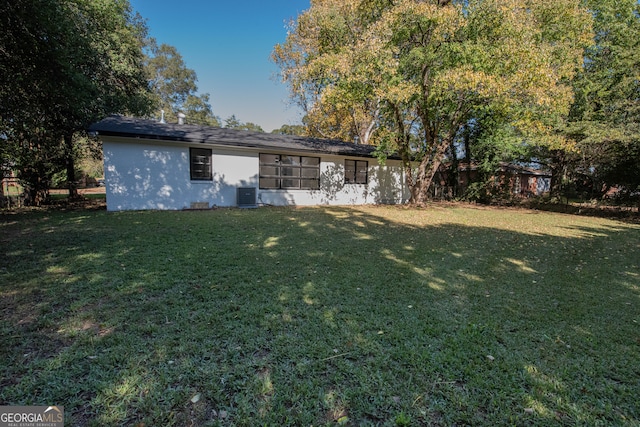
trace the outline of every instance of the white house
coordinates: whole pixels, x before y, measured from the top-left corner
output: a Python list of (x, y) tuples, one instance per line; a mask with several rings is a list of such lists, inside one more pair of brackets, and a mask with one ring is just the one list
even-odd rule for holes
[(103, 144), (107, 209), (111, 211), (125, 210), (210, 208), (216, 206), (303, 205), (344, 205), (390, 203), (404, 203), (409, 197), (400, 160), (391, 157), (381, 165), (373, 153), (374, 147), (337, 141), (180, 124), (166, 124), (153, 121), (116, 116), (112, 116), (92, 125), (88, 132), (98, 135)]

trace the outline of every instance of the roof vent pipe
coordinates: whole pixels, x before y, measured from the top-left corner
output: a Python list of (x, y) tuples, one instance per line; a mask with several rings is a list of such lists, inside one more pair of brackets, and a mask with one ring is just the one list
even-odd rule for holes
[(165, 112), (164, 110), (161, 110), (161, 116), (160, 123), (162, 123), (162, 124), (166, 123), (165, 120), (164, 116)]
[(178, 118), (178, 123), (179, 125), (183, 125), (184, 124), (184, 120), (186, 117), (186, 115), (180, 112), (180, 113), (177, 114)]
[(359, 144), (359, 140), (360, 140), (359, 136), (355, 136), (354, 139), (354, 144), (357, 144), (355, 145)]

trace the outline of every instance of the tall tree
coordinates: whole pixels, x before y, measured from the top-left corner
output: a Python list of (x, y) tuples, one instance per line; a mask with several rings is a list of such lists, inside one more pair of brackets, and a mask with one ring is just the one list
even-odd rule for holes
[(249, 122), (245, 123), (239, 120), (234, 114), (226, 119), (224, 126), (225, 128), (241, 130), (246, 130), (250, 131), (263, 133), (264, 131), (259, 125)]
[[(374, 140), (401, 154), (413, 202), (421, 204), (427, 199), (429, 187), (447, 151), (468, 122), (491, 113), (502, 118), (515, 130), (532, 140), (543, 141), (550, 145), (566, 148), (566, 140), (550, 132), (559, 119), (566, 114), (573, 95), (569, 83), (582, 58), (582, 49), (589, 42), (591, 34), (591, 17), (579, 4), (579, 0), (485, 0), (435, 1), (401, 0), (394, 2), (371, 0), (317, 0), (311, 2), (311, 8), (299, 17), (285, 44), (276, 48), (274, 53), (280, 65), (294, 95), (322, 104), (326, 97), (331, 105), (340, 102), (352, 108), (360, 107), (365, 99), (371, 106), (368, 117), (376, 122)], [(345, 18), (345, 12), (355, 10), (354, 18)]]
[(182, 56), (175, 47), (167, 44), (158, 45), (155, 39), (149, 37), (146, 47), (145, 68), (154, 98), (154, 116), (159, 117), (164, 116), (165, 120), (175, 122), (179, 113), (185, 114), (187, 123), (205, 125), (220, 126), (220, 119), (213, 114), (209, 94), (197, 95), (197, 76), (195, 71), (187, 67)]
[(209, 101), (210, 97), (208, 93), (197, 95), (189, 94), (186, 100), (182, 106), (182, 110), (186, 117), (187, 123), (193, 124), (197, 124), (205, 126), (212, 126), (221, 127), (221, 122), (219, 117), (215, 116)]
[(306, 130), (305, 126), (301, 125), (292, 125), (284, 124), (279, 129), (275, 129), (271, 132), (272, 134), (289, 135), (303, 136), (307, 136)]
[(146, 29), (139, 19), (133, 15), (128, 0), (18, 0), (4, 3), (0, 12), (3, 30), (0, 47), (2, 74), (0, 85), (0, 124), (7, 143), (12, 145), (12, 160), (30, 191), (32, 200), (37, 203), (46, 193), (48, 176), (42, 172), (46, 165), (67, 168), (70, 196), (78, 195), (74, 186), (75, 156), (73, 136), (93, 122), (111, 113), (144, 113), (149, 104), (148, 89), (143, 73), (141, 45)]
[(358, 68), (362, 73), (358, 78), (357, 73), (347, 80), (345, 74), (338, 80), (331, 70), (337, 67), (360, 66), (356, 63), (347, 64), (345, 52), (350, 52), (364, 35), (367, 26), (372, 22), (374, 9), (363, 2), (326, 0), (312, 2), (312, 7), (306, 12), (298, 17), (298, 21), (290, 24), (289, 35), (284, 44), (276, 45), (272, 54), (272, 60), (281, 68), (281, 77), (290, 87), (292, 100), (301, 107), (305, 114), (304, 122), (307, 135), (352, 141), (357, 139), (364, 144), (372, 143), (371, 137), (377, 126), (378, 99), (370, 90), (372, 86), (366, 83), (371, 76), (366, 69)]
[(630, 194), (636, 193), (640, 188), (640, 85), (640, 6), (636, 0), (586, 0), (587, 5), (594, 16), (595, 43), (586, 49), (584, 65), (574, 81), (575, 97), (568, 123), (563, 130), (570, 137), (575, 139), (579, 152), (565, 159), (585, 175), (591, 177), (596, 192), (615, 186)]

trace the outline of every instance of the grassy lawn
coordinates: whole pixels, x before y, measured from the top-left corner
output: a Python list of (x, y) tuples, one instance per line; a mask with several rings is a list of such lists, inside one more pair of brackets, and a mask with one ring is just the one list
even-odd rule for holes
[(640, 226), (610, 220), (515, 209), (487, 209), (438, 205), (422, 210), (399, 207), (347, 207), (231, 209), (185, 212), (50, 211), (0, 215), (0, 340), (0, 405), (64, 405), (67, 425), (93, 426), (324, 425), (640, 425)]

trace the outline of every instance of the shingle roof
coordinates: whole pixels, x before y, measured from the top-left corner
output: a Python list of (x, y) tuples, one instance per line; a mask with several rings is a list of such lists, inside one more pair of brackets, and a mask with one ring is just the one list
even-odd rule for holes
[(308, 152), (363, 157), (375, 157), (374, 153), (375, 147), (368, 145), (361, 145), (334, 140), (285, 135), (272, 134), (196, 125), (162, 123), (154, 121), (120, 116), (111, 116), (92, 125), (88, 130), (103, 136), (115, 136), (142, 139), (172, 141), (193, 144), (199, 143), (229, 146), (284, 150), (289, 151)]

